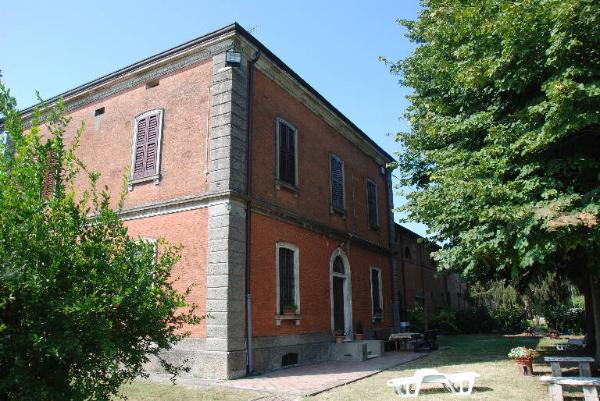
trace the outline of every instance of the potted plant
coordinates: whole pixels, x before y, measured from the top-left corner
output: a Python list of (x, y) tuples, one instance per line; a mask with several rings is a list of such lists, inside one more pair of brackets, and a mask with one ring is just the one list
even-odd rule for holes
[(335, 342), (338, 343), (343, 343), (345, 339), (345, 335), (343, 331), (341, 330), (336, 330), (334, 334), (335, 334)]
[(283, 306), (283, 315), (295, 315), (297, 310), (297, 306), (294, 304), (287, 304)]
[(364, 333), (362, 323), (360, 320), (356, 322), (355, 329), (355, 339), (359, 341), (362, 340), (364, 340)]
[(518, 367), (520, 372), (524, 375), (529, 376), (533, 376), (533, 371), (532, 362), (535, 354), (535, 350), (521, 346), (519, 347), (512, 348), (508, 355), (509, 358), (514, 359)]

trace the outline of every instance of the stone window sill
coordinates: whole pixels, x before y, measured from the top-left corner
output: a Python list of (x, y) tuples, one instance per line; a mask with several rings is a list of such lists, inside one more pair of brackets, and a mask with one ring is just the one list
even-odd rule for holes
[(330, 214), (338, 214), (345, 220), (347, 216), (347, 212), (346, 209), (343, 209), (330, 205)]
[(275, 321), (277, 326), (280, 326), (282, 321), (294, 321), (296, 325), (300, 325), (301, 315), (297, 314), (289, 315), (285, 315), (277, 314), (279, 315), (275, 315)]
[(128, 182), (128, 190), (131, 191), (133, 190), (133, 186), (136, 185), (149, 182), (154, 181), (155, 185), (158, 185), (160, 181), (160, 173), (155, 175), (141, 178), (137, 179), (129, 179)]
[(283, 189), (291, 192), (294, 193), (294, 196), (298, 197), (299, 190), (297, 186), (295, 185), (290, 184), (286, 182), (276, 179), (275, 182), (275, 186), (276, 190), (280, 190)]

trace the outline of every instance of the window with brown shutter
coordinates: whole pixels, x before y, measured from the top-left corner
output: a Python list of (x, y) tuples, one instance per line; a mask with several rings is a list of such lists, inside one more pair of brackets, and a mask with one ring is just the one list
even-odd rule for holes
[(283, 314), (285, 309), (294, 308), (297, 315), (299, 311), (299, 250), (294, 244), (279, 242), (276, 246), (277, 300), (277, 314)]
[(57, 161), (55, 157), (53, 148), (49, 148), (48, 153), (48, 159), (47, 163), (48, 167), (45, 173), (42, 184), (42, 198), (48, 198), (52, 197), (55, 191), (56, 187), (57, 179), (60, 179), (59, 174), (57, 170)]
[(373, 321), (379, 322), (383, 320), (383, 298), (382, 283), (381, 270), (377, 268), (371, 268), (371, 286), (372, 308), (372, 317)]
[(340, 211), (345, 211), (344, 188), (344, 164), (342, 160), (337, 156), (333, 154), (330, 154), (330, 170), (331, 192), (331, 205), (333, 209)]
[(281, 119), (277, 119), (276, 137), (277, 147), (277, 167), (276, 176), (279, 184), (286, 184), (293, 187), (297, 187), (297, 130), (289, 123)]
[(162, 129), (162, 120), (163, 114), (162, 110), (154, 110), (145, 113), (139, 116), (135, 119), (133, 148), (132, 155), (132, 178), (133, 182), (140, 181), (144, 181), (147, 179), (154, 179), (158, 181), (158, 177), (160, 172), (160, 149)]
[(370, 229), (378, 229), (379, 227), (378, 215), (377, 192), (377, 187), (374, 181), (367, 179), (367, 203), (368, 221)]

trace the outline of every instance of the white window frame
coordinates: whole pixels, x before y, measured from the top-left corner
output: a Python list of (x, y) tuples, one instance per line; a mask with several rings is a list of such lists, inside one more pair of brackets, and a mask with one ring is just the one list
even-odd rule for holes
[[(370, 289), (371, 297), (371, 313), (373, 322), (383, 322), (385, 313), (383, 293), (382, 278), (382, 270), (377, 267), (370, 267), (369, 272)], [(375, 315), (374, 310), (373, 287), (373, 270), (378, 271), (379, 285), (379, 297), (381, 309), (381, 315)]]
[(285, 242), (276, 242), (275, 258), (275, 262), (276, 288), (275, 306), (276, 315), (280, 315), (281, 311), (280, 299), (279, 260), (279, 252), (280, 248), (284, 248), (290, 250), (294, 253), (294, 275), (296, 315), (300, 315), (300, 301), (299, 270), (299, 248), (295, 245), (291, 243)]
[[(280, 117), (276, 117), (276, 130), (275, 140), (276, 146), (275, 145), (276, 153), (275, 151), (276, 166), (276, 177), (277, 185), (290, 186), (295, 189), (298, 187), (299, 179), (298, 147), (298, 129), (292, 124), (288, 121)], [(294, 184), (291, 184), (280, 179), (280, 128), (281, 124), (285, 124), (294, 131), (294, 155), (295, 171)]]
[[(329, 173), (330, 187), (330, 198), (329, 198), (331, 209), (339, 212), (346, 213), (346, 196), (345, 173), (345, 164), (343, 159), (336, 154), (330, 151), (329, 156), (329, 169), (330, 175)], [(334, 158), (341, 162), (342, 166), (342, 197), (343, 195), (342, 209), (339, 208), (333, 205), (333, 182), (332, 177), (331, 160)]]
[(14, 153), (14, 145), (12, 139), (7, 131), (0, 129), (0, 142), (3, 146), (2, 154), (5, 156), (11, 153), (11, 152)]
[[(367, 208), (367, 218), (368, 224), (370, 229), (379, 229), (380, 225), (379, 221), (378, 188), (377, 183), (372, 179), (367, 177), (366, 180)], [(368, 188), (369, 182), (373, 184), (375, 188), (375, 211), (376, 219), (373, 225), (371, 223), (369, 217), (369, 193)]]
[[(153, 109), (140, 114), (134, 118), (133, 125), (133, 129), (131, 149), (130, 176), (128, 184), (130, 192), (133, 188), (133, 185), (139, 183), (150, 181), (154, 181), (157, 186), (160, 180), (161, 157), (162, 143), (163, 120), (164, 110), (162, 109)], [(159, 121), (158, 122), (157, 155), (156, 166), (156, 174), (150, 176), (137, 179), (133, 179), (135, 160), (135, 149), (137, 140), (138, 124), (141, 119), (154, 114), (158, 114)]]

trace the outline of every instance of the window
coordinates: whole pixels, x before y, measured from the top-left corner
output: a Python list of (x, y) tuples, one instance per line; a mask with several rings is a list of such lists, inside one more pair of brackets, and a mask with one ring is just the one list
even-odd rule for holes
[(294, 365), (298, 365), (298, 353), (289, 353), (282, 356), (282, 364), (281, 362), (282, 367)]
[(55, 156), (54, 149), (50, 147), (47, 154), (47, 168), (42, 184), (42, 197), (47, 199), (52, 197), (56, 190), (58, 180), (60, 180), (60, 171), (58, 171), (57, 161)]
[(13, 141), (10, 135), (6, 131), (2, 131), (0, 127), (0, 153), (4, 156), (8, 156), (13, 155), (15, 150)]
[(281, 119), (277, 119), (276, 137), (277, 153), (277, 167), (276, 176), (279, 184), (280, 183), (286, 184), (293, 187), (297, 187), (297, 130), (289, 123)]
[(335, 210), (345, 212), (344, 176), (344, 162), (337, 156), (331, 153), (330, 158), (330, 170), (331, 192), (331, 207)]
[(163, 114), (162, 110), (155, 110), (144, 113), (135, 119), (134, 130), (134, 139), (132, 149), (132, 183), (155, 179), (157, 184), (160, 170), (160, 149), (162, 130), (162, 120)]
[(299, 252), (297, 247), (291, 244), (285, 243), (277, 243), (276, 248), (276, 260), (277, 298), (276, 310), (277, 314), (283, 314), (284, 308), (294, 308), (298, 315), (300, 309), (299, 296)]
[(369, 227), (373, 229), (379, 229), (378, 213), (377, 192), (377, 187), (374, 181), (367, 179), (367, 199), (368, 215), (368, 219)]
[(383, 302), (382, 285), (381, 270), (377, 268), (371, 268), (371, 285), (372, 307), (372, 311), (373, 321), (383, 321)]
[(404, 250), (404, 258), (409, 260), (412, 259), (411, 251), (409, 247), (410, 246), (406, 246)]

